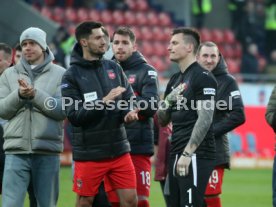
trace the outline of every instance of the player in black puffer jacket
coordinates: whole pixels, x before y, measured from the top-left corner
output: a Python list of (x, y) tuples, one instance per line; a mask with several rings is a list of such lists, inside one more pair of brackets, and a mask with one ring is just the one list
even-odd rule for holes
[[(122, 67), (127, 77), (129, 83), (132, 87), (136, 96), (137, 106), (140, 110), (138, 114), (140, 120), (125, 125), (127, 133), (127, 136), (131, 146), (131, 156), (136, 172), (137, 189), (138, 199), (138, 207), (144, 207), (149, 206), (148, 197), (149, 197), (151, 168), (150, 158), (153, 154), (153, 142), (154, 132), (153, 117), (158, 107), (158, 102), (159, 98), (158, 94), (157, 73), (155, 69), (150, 65), (147, 62), (141, 53), (136, 50), (136, 40), (134, 32), (126, 27), (120, 27), (113, 33), (113, 44), (112, 46), (115, 59)], [(109, 197), (114, 207), (114, 203), (118, 203), (118, 199), (112, 197), (110, 192)]]
[(207, 207), (211, 207), (215, 206), (217, 207), (221, 206), (220, 198), (219, 196), (222, 191), (222, 186), (224, 171), (224, 169), (230, 169), (230, 160), (229, 143), (227, 133), (231, 131), (245, 122), (244, 108), (241, 95), (236, 81), (233, 76), (229, 74), (226, 63), (225, 63), (224, 59), (220, 53), (216, 44), (212, 42), (203, 42), (199, 47), (197, 56), (197, 60), (201, 66), (212, 72), (215, 77), (218, 84), (217, 93), (217, 103), (221, 102), (228, 105), (225, 107), (217, 107), (220, 105), (217, 104), (213, 121), (213, 129), (215, 137), (216, 145), (216, 166), (212, 173), (207, 186), (205, 194), (205, 202)]

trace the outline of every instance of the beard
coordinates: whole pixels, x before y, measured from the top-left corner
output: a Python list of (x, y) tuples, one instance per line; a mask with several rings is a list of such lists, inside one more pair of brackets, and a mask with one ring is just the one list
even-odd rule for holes
[(91, 56), (98, 57), (99, 59), (102, 58), (103, 54), (104, 56), (105, 50), (104, 52), (100, 51), (94, 51), (91, 49), (89, 49), (89, 52)]

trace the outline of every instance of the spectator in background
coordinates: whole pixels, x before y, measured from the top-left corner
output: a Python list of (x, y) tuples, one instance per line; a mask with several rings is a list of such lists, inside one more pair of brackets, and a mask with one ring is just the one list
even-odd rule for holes
[(217, 101), (222, 101), (227, 104), (226, 108), (216, 108), (214, 117), (213, 126), (216, 144), (216, 166), (211, 175), (206, 189), (205, 195), (205, 199), (206, 207), (221, 207), (220, 195), (222, 192), (222, 186), (224, 174), (224, 169), (230, 169), (230, 158), (229, 143), (227, 133), (231, 131), (245, 122), (244, 108), (240, 92), (236, 81), (233, 76), (228, 73), (227, 66), (222, 56), (219, 52), (218, 48), (216, 44), (212, 42), (205, 42), (200, 44), (197, 54), (197, 62), (203, 67), (209, 71), (212, 72), (215, 77), (218, 84), (217, 97)]
[[(12, 48), (8, 45), (4, 43), (0, 43), (0, 77), (6, 68), (7, 69), (12, 63)], [(3, 148), (4, 140), (3, 135), (4, 133), (3, 126), (6, 122), (6, 121), (0, 118), (0, 195), (2, 192), (3, 174), (4, 171), (5, 155)]]
[[(171, 124), (166, 125), (168, 126), (163, 127), (159, 125), (157, 118), (155, 115), (154, 120), (154, 124), (155, 128), (154, 133), (155, 140), (154, 138), (155, 150), (154, 162), (155, 168), (155, 175), (154, 180), (159, 182), (161, 187), (162, 192), (166, 205), (166, 207), (171, 207), (170, 202), (169, 196), (167, 190), (168, 192), (168, 181), (166, 185), (166, 182), (168, 178), (168, 171), (169, 155), (170, 141), (172, 132), (172, 128)], [(165, 188), (165, 184), (166, 186), (167, 184), (166, 189)]]
[(256, 44), (254, 43), (249, 43), (246, 47), (246, 49), (244, 53), (243, 54), (241, 62), (241, 67), (240, 72), (243, 74), (258, 74), (259, 72), (258, 52), (258, 49)]
[(22, 49), (20, 45), (21, 44), (17, 44), (15, 48), (14, 60), (14, 64), (17, 64), (19, 61), (22, 55)]
[(265, 22), (266, 40), (266, 46), (265, 44), (266, 52), (266, 56), (269, 57), (270, 53), (274, 50), (276, 49), (276, 43), (275, 39), (276, 35), (276, 17), (275, 12), (276, 14), (276, 0), (266, 0), (265, 3), (265, 7), (266, 13)]
[[(139, 120), (129, 124), (125, 124), (127, 135), (131, 148), (131, 157), (136, 173), (138, 203), (138, 207), (149, 207), (150, 182), (151, 178), (151, 165), (150, 158), (153, 154), (154, 150), (153, 141), (153, 129), (154, 131), (153, 117), (156, 111), (159, 98), (158, 93), (157, 72), (152, 66), (148, 64), (146, 60), (141, 53), (137, 51), (136, 40), (134, 32), (129, 27), (118, 27), (113, 35), (113, 42), (112, 47), (115, 59), (122, 67), (126, 76), (134, 91), (136, 98), (139, 103), (142, 103), (141, 108), (146, 108), (138, 112)], [(119, 201), (110, 197), (110, 201), (117, 204), (112, 207), (119, 206)]]
[(12, 50), (10, 46), (4, 43), (0, 43), (0, 75), (2, 75), (2, 74), (6, 68), (8, 68), (12, 63)]
[(272, 73), (276, 74), (276, 49), (271, 52), (269, 60), (265, 70), (266, 73), (272, 74)]
[(106, 51), (103, 57), (110, 60), (113, 58), (112, 44), (109, 33), (108, 33), (107, 29), (103, 27), (104, 28), (102, 28), (105, 35), (105, 39), (107, 44), (106, 45)]
[(69, 57), (72, 50), (73, 46), (75, 43), (75, 37), (70, 35), (66, 29), (66, 28), (62, 26), (60, 27), (59, 27), (56, 33), (53, 38), (52, 42), (50, 45), (51, 50), (52, 50), (55, 57), (55, 62), (60, 65), (66, 68), (68, 68), (69, 65), (67, 59)]
[(228, 0), (228, 8), (230, 12), (231, 18), (231, 28), (234, 32), (237, 38), (240, 31), (242, 29), (241, 20), (244, 18), (245, 14), (245, 8), (247, 0)]
[[(275, 86), (271, 94), (267, 107), (265, 117), (267, 122), (271, 127), (276, 134), (276, 88)], [(273, 207), (276, 207), (276, 154), (274, 157), (273, 171), (272, 174), (272, 199)], [(274, 147), (274, 148), (276, 152), (276, 144)]]
[(203, 27), (204, 25), (204, 20), (206, 16), (206, 14), (210, 13), (212, 9), (212, 1), (210, 0), (192, 0), (192, 12), (194, 19), (194, 26), (199, 29)]
[[(9, 124), (5, 126), (4, 139), (5, 137), (4, 148), (6, 154), (3, 183), (2, 206), (23, 206), (25, 195), (31, 179), (32, 179), (33, 185), (38, 206), (50, 206), (55, 207), (57, 203), (59, 190), (59, 172), (60, 162), (59, 155), (63, 148), (63, 143), (61, 130), (64, 117), (61, 105), (61, 94), (60, 87), (61, 79), (65, 69), (52, 63), (54, 57), (48, 47), (46, 41), (46, 34), (42, 29), (31, 27), (22, 32), (20, 39), (20, 44), (22, 48), (22, 57), (19, 63), (5, 71), (0, 78), (0, 116), (8, 120)], [(56, 103), (55, 108), (47, 107), (44, 102), (50, 99)]]
[(251, 1), (247, 1), (244, 11), (243, 17), (238, 20), (237, 20), (236, 24), (240, 25), (240, 27), (236, 34), (237, 39), (241, 42), (244, 51), (246, 50), (246, 46), (250, 43), (253, 42), (257, 44), (259, 51), (263, 51), (260, 53), (264, 55), (265, 34), (264, 27), (264, 8), (262, 4)]

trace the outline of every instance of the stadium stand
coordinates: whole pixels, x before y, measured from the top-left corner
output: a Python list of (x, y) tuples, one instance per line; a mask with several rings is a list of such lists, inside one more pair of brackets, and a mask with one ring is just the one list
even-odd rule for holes
[[(169, 68), (170, 62), (166, 60), (167, 52), (167, 47), (170, 36), (171, 30), (176, 24), (170, 14), (164, 11), (161, 6), (153, 7), (150, 1), (144, 0), (139, 1), (131, 0), (125, 0), (128, 10), (122, 10), (116, 9), (113, 11), (106, 9), (100, 11), (93, 8), (86, 8), (82, 7), (78, 8), (70, 7), (62, 8), (55, 5), (54, 0), (45, 2), (47, 3), (40, 8), (35, 6), (40, 11), (42, 15), (66, 27), (71, 35), (73, 34), (75, 25), (80, 22), (88, 20), (101, 21), (107, 28), (110, 34), (111, 34), (117, 26), (122, 25), (130, 26), (135, 31), (137, 38), (138, 47), (143, 52), (150, 63), (160, 71), (163, 71)], [(238, 40), (237, 40), (233, 31), (229, 29), (221, 29), (215, 28), (213, 29), (203, 28), (199, 30), (201, 35), (202, 41), (213, 41), (218, 45), (221, 52), (225, 58), (228, 64), (230, 73), (235, 74), (240, 73), (240, 60), (242, 56), (242, 47)], [(262, 58), (259, 59), (265, 64)]]

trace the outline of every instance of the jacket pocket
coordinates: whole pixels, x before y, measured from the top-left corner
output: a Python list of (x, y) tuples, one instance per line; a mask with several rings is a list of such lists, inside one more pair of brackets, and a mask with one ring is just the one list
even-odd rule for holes
[(55, 140), (62, 140), (62, 123), (61, 121), (57, 121), (48, 117), (43, 114), (39, 112), (36, 111), (32, 113), (32, 122), (31, 126), (32, 132), (32, 139), (36, 139)]
[(24, 130), (26, 122), (25, 117), (26, 117), (24, 112), (21, 112), (7, 122), (6, 123), (4, 126), (4, 137), (5, 139), (14, 138), (19, 138), (23, 137)]

